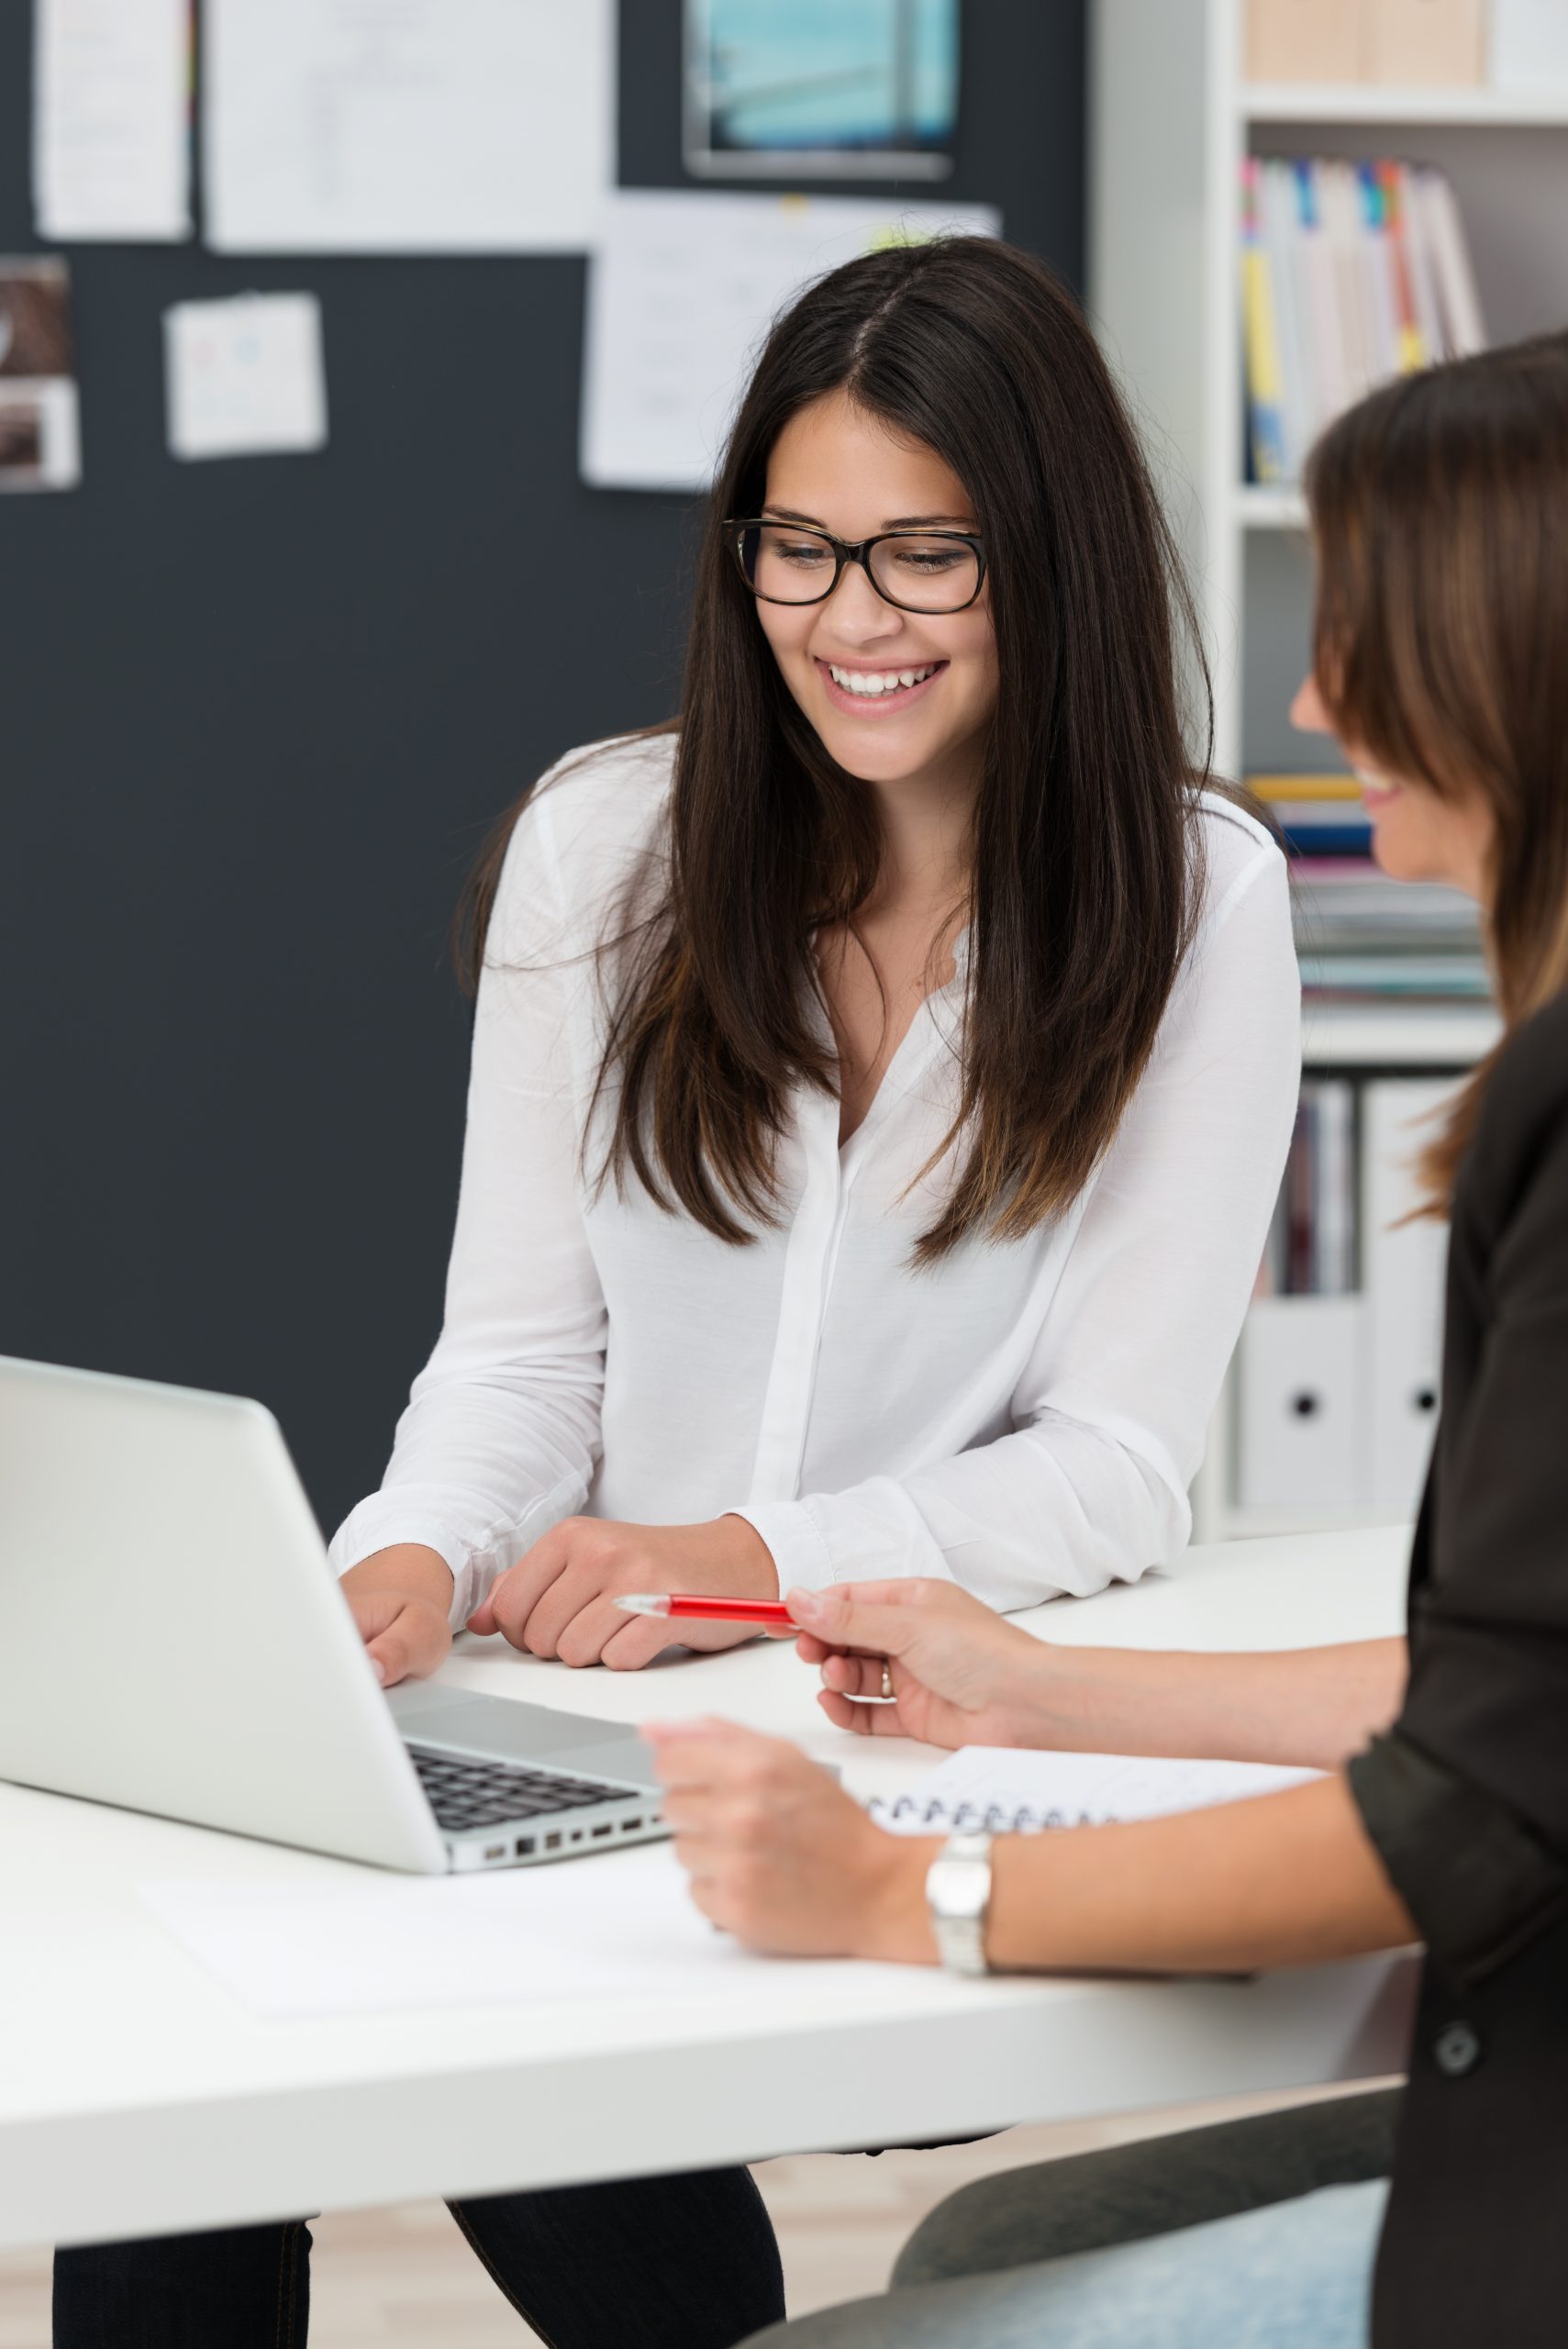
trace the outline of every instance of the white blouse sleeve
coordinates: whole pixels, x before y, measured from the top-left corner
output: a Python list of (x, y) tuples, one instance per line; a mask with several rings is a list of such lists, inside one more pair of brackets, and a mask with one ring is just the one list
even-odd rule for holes
[(591, 965), (568, 939), (551, 823), (535, 798), (516, 827), (501, 879), (476, 1006), (462, 1179), (441, 1335), (401, 1418), (383, 1487), (354, 1508), (334, 1539), (329, 1555), (338, 1573), (388, 1543), (420, 1542), (440, 1553), (457, 1578), (450, 1618), (460, 1625), (496, 1576), (551, 1525), (583, 1507), (597, 1464), (606, 1337), (605, 1304), (584, 1230), (577, 1177), (580, 1130), (569, 1045), (574, 990), (591, 983)]
[(1207, 913), (1180, 976), (1149, 1067), (1099, 1171), (1033, 1353), (1012, 1398), (1013, 1432), (901, 1478), (873, 1477), (846, 1490), (741, 1509), (773, 1550), (783, 1588), (898, 1576), (935, 1576), (960, 1582), (996, 1609), (1018, 1609), (1062, 1593), (1086, 1594), (1174, 1558), (1191, 1532), (1187, 1487), (1202, 1459), (1206, 1431), (1249, 1300), (1289, 1146), (1300, 1075), (1299, 991), (1284, 860), (1272, 845), (1258, 847)]

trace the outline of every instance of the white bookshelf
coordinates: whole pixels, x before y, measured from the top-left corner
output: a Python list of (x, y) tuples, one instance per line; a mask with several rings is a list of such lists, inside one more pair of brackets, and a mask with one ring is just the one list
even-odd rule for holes
[(1501, 1022), (1488, 1005), (1313, 1005), (1306, 1007), (1303, 1020), (1303, 1055), (1307, 1066), (1349, 1070), (1371, 1068), (1430, 1071), (1470, 1066), (1497, 1041)]
[(1385, 126), (1468, 125), (1488, 127), (1568, 127), (1568, 87), (1549, 88), (1540, 91), (1500, 91), (1486, 87), (1410, 87), (1365, 83), (1336, 84), (1287, 84), (1252, 83), (1240, 85), (1240, 108), (1249, 123), (1351, 123)]
[[(1480, 88), (1250, 84), (1243, 77), (1242, 0), (1090, 0), (1088, 310), (1143, 427), (1195, 586), (1215, 696), (1216, 766), (1231, 774), (1314, 763), (1311, 741), (1290, 734), (1284, 710), (1308, 662), (1311, 577), (1305, 504), (1297, 489), (1244, 482), (1242, 366), (1237, 258), (1240, 164), (1244, 154), (1396, 154), (1441, 165), (1456, 186), (1492, 339), (1505, 341), (1568, 321), (1568, 87), (1519, 93)], [(1308, 1068), (1426, 1072), (1468, 1066), (1490, 1046), (1497, 1022), (1485, 1005), (1314, 1008), (1304, 1027)], [(1229, 1404), (1220, 1413), (1194, 1505), (1200, 1539), (1300, 1526), (1308, 1520), (1242, 1512), (1230, 1504)]]

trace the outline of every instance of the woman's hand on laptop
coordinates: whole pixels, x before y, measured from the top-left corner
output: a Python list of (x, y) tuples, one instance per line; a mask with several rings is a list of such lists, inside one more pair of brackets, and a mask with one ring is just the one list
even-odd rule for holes
[(443, 1662), (452, 1642), (449, 1616), (454, 1585), (453, 1575), (439, 1553), (419, 1543), (391, 1545), (361, 1560), (342, 1575), (340, 1585), (373, 1664), (384, 1686), (431, 1674)]
[(691, 1593), (777, 1599), (778, 1579), (771, 1552), (746, 1519), (728, 1516), (687, 1526), (654, 1526), (588, 1518), (571, 1518), (549, 1531), (493, 1586), (485, 1601), (469, 1617), (467, 1628), (483, 1636), (499, 1631), (512, 1645), (542, 1658), (556, 1658), (574, 1667), (601, 1663), (619, 1670), (639, 1669), (673, 1643), (709, 1651), (738, 1645), (756, 1633), (748, 1626), (628, 1615), (616, 1605), (619, 1595)]
[(787, 1605), (802, 1629), (796, 1651), (805, 1662), (819, 1665), (823, 1687), (817, 1701), (837, 1727), (862, 1735), (903, 1736), (955, 1749), (967, 1744), (1053, 1746), (1069, 1741), (1057, 1707), (1075, 1672), (1073, 1651), (1049, 1647), (954, 1585), (931, 1579), (909, 1579), (787, 1593)]

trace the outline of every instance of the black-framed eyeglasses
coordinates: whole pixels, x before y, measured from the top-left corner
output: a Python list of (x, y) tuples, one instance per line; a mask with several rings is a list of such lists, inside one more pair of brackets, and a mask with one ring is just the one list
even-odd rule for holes
[(888, 531), (856, 543), (844, 541), (820, 528), (761, 518), (725, 520), (728, 541), (745, 585), (760, 599), (781, 605), (814, 605), (831, 596), (847, 564), (858, 563), (881, 598), (898, 608), (924, 615), (952, 614), (971, 607), (980, 594), (985, 573), (984, 552), (979, 537), (944, 529)]

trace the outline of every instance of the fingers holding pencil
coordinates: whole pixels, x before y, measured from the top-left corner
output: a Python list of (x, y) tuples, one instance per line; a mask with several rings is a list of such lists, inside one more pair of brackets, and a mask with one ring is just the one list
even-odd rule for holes
[(1057, 1662), (1056, 1653), (953, 1585), (932, 1578), (851, 1586), (818, 1593), (791, 1591), (787, 1603), (803, 1630), (796, 1648), (804, 1662), (817, 1665), (823, 1684), (818, 1701), (834, 1725), (860, 1735), (905, 1735), (940, 1745), (1051, 1743), (1039, 1719)]

